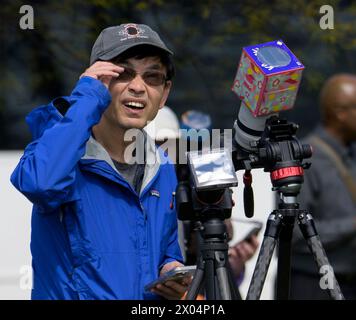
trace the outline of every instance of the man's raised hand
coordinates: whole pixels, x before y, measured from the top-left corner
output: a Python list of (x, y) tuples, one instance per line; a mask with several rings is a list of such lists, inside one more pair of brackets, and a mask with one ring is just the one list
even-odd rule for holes
[(119, 76), (124, 70), (124, 68), (114, 64), (115, 63), (104, 61), (98, 61), (85, 70), (85, 72), (81, 74), (80, 78), (85, 77), (83, 76), (88, 76), (101, 81), (108, 89), (112, 78), (115, 78)]

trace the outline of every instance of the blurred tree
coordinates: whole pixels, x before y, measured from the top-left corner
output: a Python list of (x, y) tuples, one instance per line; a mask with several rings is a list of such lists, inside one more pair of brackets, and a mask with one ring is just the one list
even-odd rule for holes
[(333, 73), (343, 71), (356, 72), (355, 54), (356, 50), (356, 2), (349, 0), (331, 0), (327, 3), (334, 8), (335, 21), (333, 30), (321, 30), (319, 23), (321, 16), (319, 9), (326, 1), (290, 0), (279, 0), (263, 1), (259, 0), (239, 1), (224, 0), (216, 1), (169, 1), (158, 0), (144, 1), (120, 0), (54, 1), (27, 1), (34, 9), (35, 30), (21, 30), (18, 23), (21, 16), (18, 11), (24, 2), (3, 0), (0, 9), (1, 72), (0, 85), (0, 148), (23, 148), (30, 139), (24, 120), (26, 114), (37, 105), (46, 103), (58, 95), (68, 95), (83, 70), (87, 67), (92, 44), (101, 30), (108, 26), (129, 22), (146, 23), (159, 32), (168, 45), (175, 53), (177, 75), (171, 97), (168, 102), (178, 115), (188, 109), (199, 109), (211, 113), (215, 127), (231, 127), (239, 102), (230, 89), (243, 46), (282, 38), (306, 67), (295, 108), (284, 115), (302, 125), (302, 134), (310, 130), (318, 118), (317, 101), (318, 91), (324, 79)]

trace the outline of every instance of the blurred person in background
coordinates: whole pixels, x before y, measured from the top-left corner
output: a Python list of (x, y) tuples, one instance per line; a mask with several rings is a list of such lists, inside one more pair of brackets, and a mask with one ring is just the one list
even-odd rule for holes
[[(322, 123), (305, 141), (313, 146), (312, 167), (305, 172), (305, 180), (299, 196), (300, 208), (309, 210), (315, 220), (316, 227), (330, 263), (346, 299), (356, 299), (356, 293), (356, 141), (356, 74), (336, 74), (327, 80), (322, 88), (320, 95), (320, 105), (322, 117)], [(291, 283), (290, 299), (329, 299), (327, 290), (321, 288), (326, 276), (320, 281), (318, 271), (306, 244), (298, 229), (294, 234), (293, 240)], [(326, 268), (324, 272), (331, 269)]]

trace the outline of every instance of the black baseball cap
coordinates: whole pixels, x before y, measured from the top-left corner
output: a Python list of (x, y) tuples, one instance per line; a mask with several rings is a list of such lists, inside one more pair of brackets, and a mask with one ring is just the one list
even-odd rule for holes
[(99, 60), (107, 61), (112, 59), (127, 50), (135, 46), (142, 45), (150, 45), (161, 49), (169, 54), (174, 54), (167, 47), (156, 32), (152, 30), (149, 26), (142, 24), (129, 23), (127, 24), (123, 24), (106, 28), (100, 33), (93, 46), (90, 59), (90, 65)]

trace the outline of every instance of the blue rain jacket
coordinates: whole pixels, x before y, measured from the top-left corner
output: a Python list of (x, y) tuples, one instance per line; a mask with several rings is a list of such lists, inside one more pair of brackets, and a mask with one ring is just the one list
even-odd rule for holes
[[(164, 159), (164, 155), (147, 136), (146, 152), (156, 160), (146, 164), (141, 190), (139, 194), (120, 176), (107, 152), (91, 135), (91, 127), (98, 123), (103, 113), (111, 101), (110, 93), (101, 82), (89, 77), (83, 77), (78, 82), (70, 96), (57, 98), (48, 105), (33, 110), (26, 118), (33, 136), (33, 141), (27, 146), (21, 159), (11, 177), (12, 184), (33, 203), (31, 239), (31, 248), (34, 279), (31, 299), (158, 299), (158, 296), (144, 292), (144, 285), (153, 280), (159, 275), (159, 269), (165, 264), (175, 260), (182, 261), (177, 235), (177, 222), (174, 204), (174, 193), (177, 181), (173, 165)], [(69, 108), (63, 117), (56, 106), (67, 104)]]

